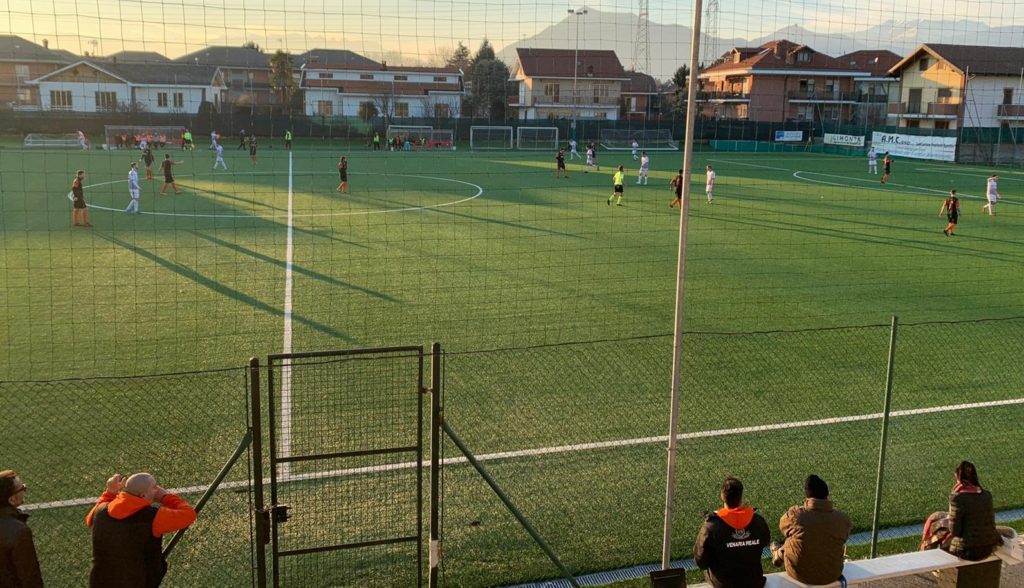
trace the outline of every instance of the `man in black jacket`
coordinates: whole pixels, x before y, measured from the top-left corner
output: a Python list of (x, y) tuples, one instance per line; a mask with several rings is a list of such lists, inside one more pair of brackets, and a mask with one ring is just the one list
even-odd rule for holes
[(694, 548), (694, 558), (699, 568), (704, 570), (707, 581), (715, 588), (761, 588), (766, 583), (762, 568), (762, 551), (770, 543), (770, 531), (766, 522), (752, 507), (743, 505), (743, 485), (739, 480), (731, 477), (724, 481), (721, 492), (724, 507), (712, 513), (707, 513), (705, 522), (698, 535)]
[(11, 470), (0, 471), (0, 588), (42, 588), (43, 582), (31, 532), (26, 523), (28, 516), (18, 508), (25, 502), (26, 487), (15, 472)]

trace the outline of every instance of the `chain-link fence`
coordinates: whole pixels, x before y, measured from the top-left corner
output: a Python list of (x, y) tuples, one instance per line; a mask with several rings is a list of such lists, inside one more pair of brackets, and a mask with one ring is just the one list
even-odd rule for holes
[[(91, 534), (83, 521), (113, 473), (151, 472), (160, 484), (194, 505), (246, 437), (248, 423), (247, 372), (243, 369), (124, 378), (105, 378), (36, 382), (0, 382), (4, 439), (0, 446), (0, 465), (16, 470), (29, 488), (27, 507), (46, 586), (86, 586), (91, 560)], [(205, 505), (196, 524), (188, 530), (169, 557), (169, 570), (163, 586), (249, 586), (253, 577), (250, 505), (250, 461), (244, 455), (228, 474), (220, 488)]]
[[(672, 338), (665, 336), (484, 352), (445, 354), (445, 420), (572, 575), (657, 562), (662, 538)], [(688, 559), (704, 512), (719, 507), (719, 486), (726, 476), (740, 477), (747, 487), (746, 497), (774, 526), (786, 507), (803, 501), (802, 479), (813, 472), (828, 480), (836, 506), (850, 514), (860, 542), (870, 541), (880, 455), (891, 327), (877, 326), (787, 332), (718, 334), (694, 333), (684, 336), (680, 445), (673, 523), (673, 559)], [(908, 535), (932, 511), (945, 509), (954, 467), (962, 459), (975, 461), (1001, 512), (1024, 506), (1024, 490), (1014, 481), (1024, 462), (1015, 445), (1024, 411), (1024, 369), (1017, 360), (1024, 348), (1024, 319), (906, 325), (897, 330), (892, 402), (879, 523), (882, 538)], [(559, 577), (559, 570), (452, 443), (444, 446), (443, 519), (443, 578), (449, 586), (483, 586), (522, 583)]]

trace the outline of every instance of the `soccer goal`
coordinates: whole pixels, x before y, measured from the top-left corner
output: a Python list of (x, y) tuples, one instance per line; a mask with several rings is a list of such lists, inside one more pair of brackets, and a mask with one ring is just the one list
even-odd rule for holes
[[(180, 147), (185, 127), (181, 126), (151, 126), (129, 125), (108, 125), (104, 127), (105, 143), (107, 149), (140, 149), (143, 142), (154, 148), (165, 148), (169, 146)], [(198, 140), (194, 136), (193, 141)]]
[(454, 131), (449, 129), (434, 129), (426, 136), (427, 142), (424, 148), (435, 149), (455, 149)]
[(475, 150), (510, 150), (514, 148), (513, 139), (513, 127), (509, 126), (471, 126), (470, 131), (470, 149)]
[(30, 133), (24, 139), (24, 147), (29, 148), (70, 148), (81, 149), (78, 135), (76, 133), (60, 134), (52, 134)]
[(619, 129), (601, 129), (600, 145), (608, 150), (631, 150), (633, 141), (638, 143), (639, 149), (649, 151), (679, 151), (679, 142), (673, 139), (669, 129), (651, 129), (641, 130)]
[(557, 127), (518, 127), (517, 132), (517, 149), (524, 150), (556, 150), (559, 146), (559, 133)]
[(386, 131), (386, 139), (390, 142), (393, 138), (397, 137), (400, 142), (404, 142), (407, 138), (411, 143), (416, 143), (422, 139), (426, 139), (430, 137), (434, 129), (430, 126), (400, 125), (389, 125)]

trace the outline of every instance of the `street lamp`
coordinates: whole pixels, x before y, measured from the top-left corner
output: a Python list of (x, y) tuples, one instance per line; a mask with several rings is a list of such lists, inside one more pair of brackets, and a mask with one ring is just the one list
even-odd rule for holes
[[(579, 39), (579, 20), (577, 18), (575, 28), (575, 42), (573, 88), (572, 129), (572, 138), (576, 139), (576, 129), (578, 114), (578, 97), (577, 93), (578, 79), (578, 61)], [(584, 7), (579, 9), (568, 9), (566, 13), (581, 17), (587, 14), (588, 10)]]

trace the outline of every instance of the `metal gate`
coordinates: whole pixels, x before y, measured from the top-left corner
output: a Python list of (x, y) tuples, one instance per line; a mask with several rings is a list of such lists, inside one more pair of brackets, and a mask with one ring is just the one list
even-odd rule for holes
[(323, 586), (420, 586), (423, 579), (423, 438), (424, 348), (417, 346), (342, 351), (269, 355), (267, 370), (269, 449), (270, 507), (261, 511), (272, 552), (271, 573), (274, 587)]

